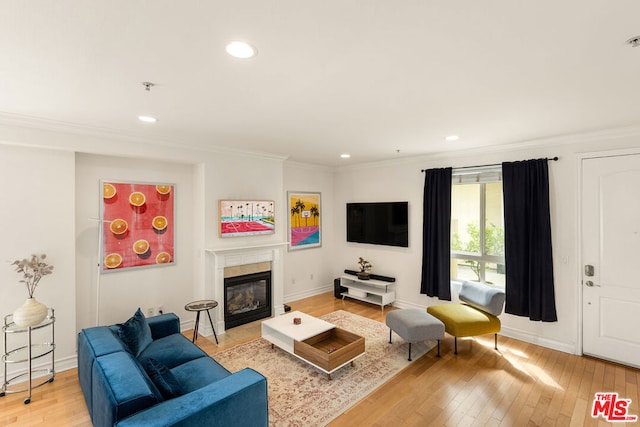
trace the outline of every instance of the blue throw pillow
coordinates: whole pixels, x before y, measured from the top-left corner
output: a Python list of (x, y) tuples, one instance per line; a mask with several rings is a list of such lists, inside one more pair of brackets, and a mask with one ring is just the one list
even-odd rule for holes
[(182, 390), (181, 385), (169, 369), (162, 363), (150, 357), (148, 358), (143, 358), (142, 365), (152, 381), (161, 393), (164, 399), (169, 399), (182, 395)]
[(135, 314), (126, 322), (118, 327), (118, 335), (128, 349), (130, 353), (137, 358), (148, 345), (153, 341), (150, 327), (149, 326), (145, 317), (139, 307)]

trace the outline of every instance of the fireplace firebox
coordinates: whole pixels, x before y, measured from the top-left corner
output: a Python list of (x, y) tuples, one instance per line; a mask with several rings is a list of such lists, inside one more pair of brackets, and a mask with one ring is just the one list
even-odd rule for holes
[(267, 271), (226, 278), (224, 280), (224, 289), (225, 293), (224, 312), (225, 329), (228, 329), (271, 316), (271, 272)]

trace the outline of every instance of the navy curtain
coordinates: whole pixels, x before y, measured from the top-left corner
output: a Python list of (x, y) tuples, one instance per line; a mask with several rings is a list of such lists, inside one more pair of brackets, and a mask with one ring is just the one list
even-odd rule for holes
[(502, 164), (505, 232), (506, 298), (505, 313), (528, 317), (536, 321), (557, 321), (554, 291), (554, 286), (549, 198), (549, 184), (547, 158), (517, 162), (506, 162)]
[(425, 170), (423, 222), (423, 253), (422, 264), (421, 293), (430, 296), (436, 296), (442, 300), (451, 300), (450, 283), (450, 233), (451, 211), (452, 168)]

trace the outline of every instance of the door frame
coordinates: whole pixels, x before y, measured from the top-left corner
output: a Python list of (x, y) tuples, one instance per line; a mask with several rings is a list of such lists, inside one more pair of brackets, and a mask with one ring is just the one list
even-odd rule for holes
[(576, 157), (577, 165), (577, 184), (578, 189), (577, 200), (577, 252), (577, 285), (578, 289), (576, 302), (577, 306), (578, 321), (577, 322), (578, 330), (576, 346), (576, 353), (581, 356), (584, 355), (583, 348), (583, 294), (582, 269), (584, 264), (582, 246), (583, 242), (582, 233), (582, 214), (583, 168), (583, 164), (584, 160), (632, 155), (640, 155), (640, 147), (634, 148), (620, 149), (581, 153), (577, 153)]

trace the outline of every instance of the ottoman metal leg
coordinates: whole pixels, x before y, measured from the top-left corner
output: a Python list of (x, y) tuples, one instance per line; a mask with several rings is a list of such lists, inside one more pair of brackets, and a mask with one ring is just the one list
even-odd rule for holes
[(389, 343), (392, 344), (392, 333), (394, 332), (400, 336), (405, 342), (409, 343), (408, 361), (412, 361), (412, 343), (425, 341), (434, 339), (438, 341), (438, 357), (440, 357), (440, 352), (439, 341), (444, 337), (445, 329), (444, 324), (437, 318), (419, 309), (401, 309), (388, 312), (386, 318), (386, 325), (390, 328), (389, 337)]

